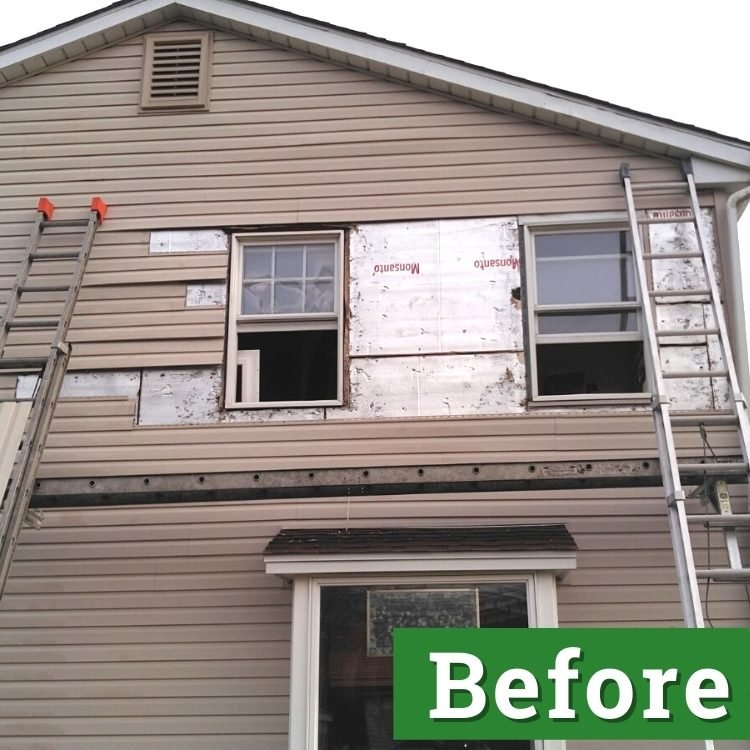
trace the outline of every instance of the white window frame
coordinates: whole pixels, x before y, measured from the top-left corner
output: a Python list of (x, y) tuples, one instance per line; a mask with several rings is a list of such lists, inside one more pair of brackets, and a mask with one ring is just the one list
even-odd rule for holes
[[(343, 356), (344, 334), (343, 328), (344, 288), (343, 278), (344, 231), (313, 231), (307, 232), (245, 233), (233, 235), (231, 248), (225, 403), (225, 408), (286, 408), (336, 406), (343, 404)], [(248, 245), (279, 244), (298, 245), (307, 242), (326, 242), (334, 242), (335, 248), (334, 311), (330, 313), (269, 314), (261, 315), (242, 315), (241, 308), (243, 273), (243, 248)], [(238, 350), (238, 335), (245, 332), (321, 330), (326, 328), (337, 331), (337, 391), (335, 399), (299, 401), (263, 401), (243, 398), (247, 392), (259, 393), (260, 356), (252, 350)], [(243, 401), (237, 401), (237, 366), (242, 365)]]
[[(519, 222), (523, 227), (526, 264), (526, 290), (528, 317), (529, 358), (531, 383), (531, 402), (540, 404), (570, 402), (574, 404), (580, 402), (646, 403), (651, 399), (645, 383), (643, 392), (540, 395), (538, 379), (537, 344), (561, 342), (572, 343), (587, 343), (617, 341), (644, 341), (642, 307), (634, 266), (636, 301), (626, 302), (557, 305), (540, 305), (537, 301), (535, 236), (546, 234), (615, 231), (629, 231), (626, 214), (622, 213), (608, 213), (595, 215), (587, 214), (519, 217)], [(636, 331), (569, 334), (539, 334), (538, 329), (539, 312), (579, 311), (584, 309), (603, 312), (610, 308), (615, 311), (632, 310), (636, 315), (638, 327)]]
[[(556, 579), (576, 566), (575, 551), (568, 552), (464, 553), (368, 554), (270, 555), (265, 558), (266, 572), (292, 580), (293, 585), (289, 725), (289, 750), (318, 750), (318, 726), (320, 622), (320, 592), (324, 586), (364, 586), (390, 584), (428, 585), (437, 584), (526, 583), (529, 627), (558, 628)], [(534, 750), (565, 750), (565, 740), (537, 740), (532, 743)]]

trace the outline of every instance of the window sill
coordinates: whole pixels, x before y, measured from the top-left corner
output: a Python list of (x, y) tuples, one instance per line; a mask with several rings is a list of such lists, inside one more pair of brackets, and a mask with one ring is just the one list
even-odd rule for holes
[(611, 394), (591, 395), (587, 394), (560, 396), (539, 396), (528, 401), (527, 405), (530, 410), (538, 409), (563, 407), (576, 408), (621, 406), (619, 407), (638, 406), (649, 406), (653, 395), (649, 393), (640, 393), (638, 394)]
[(300, 408), (309, 409), (328, 407), (343, 406), (343, 401), (339, 400), (328, 400), (324, 401), (286, 402), (242, 402), (225, 404), (224, 408), (227, 410), (240, 409), (262, 410), (267, 409), (296, 409)]

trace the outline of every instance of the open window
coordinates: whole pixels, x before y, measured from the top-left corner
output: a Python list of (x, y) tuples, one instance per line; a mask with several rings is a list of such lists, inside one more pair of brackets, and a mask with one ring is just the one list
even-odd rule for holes
[(336, 405), (342, 403), (342, 269), (343, 235), (339, 231), (301, 234), (257, 234), (236, 236), (233, 241), (232, 256), (229, 332), (227, 352), (226, 402), (227, 407), (283, 407)]
[(631, 238), (625, 227), (599, 226), (559, 226), (527, 227), (526, 238), (528, 253), (529, 320), (533, 399), (557, 398), (590, 399), (630, 396), (644, 392), (645, 373), (640, 310)]
[[(394, 627), (557, 627), (556, 578), (575, 567), (575, 542), (562, 524), (404, 529), (329, 529), (283, 530), (265, 548), (266, 572), (292, 580), (293, 592), (289, 747), (298, 750), (431, 750), (435, 742), (396, 742), (392, 732), (392, 631)], [(442, 742), (444, 750), (562, 750), (563, 741), (530, 741)]]

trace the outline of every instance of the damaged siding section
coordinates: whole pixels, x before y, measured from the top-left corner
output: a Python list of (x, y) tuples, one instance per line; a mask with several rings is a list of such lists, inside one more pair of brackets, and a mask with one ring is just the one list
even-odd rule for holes
[(520, 263), (517, 221), (513, 218), (409, 222), (359, 226), (352, 236), (350, 248), (350, 322), (349, 331), (351, 400), (348, 407), (326, 410), (330, 417), (356, 418), (460, 415), (519, 412), (524, 406), (526, 395), (521, 314), (517, 298), (520, 285)]
[(352, 235), (350, 253), (350, 352), (353, 357), (383, 354), (396, 355), (520, 350), (523, 346), (520, 315), (511, 302), (513, 289), (520, 286), (518, 227), (515, 218), (411, 222), (360, 226)]
[[(717, 337), (702, 335), (667, 338), (662, 340), (662, 357), (666, 372), (724, 369), (723, 361)], [(648, 218), (668, 219), (675, 218), (675, 223), (654, 224), (649, 226), (648, 240), (651, 254), (691, 253), (700, 250), (693, 223), (683, 221), (693, 216), (688, 208), (647, 211)], [(691, 378), (687, 379), (666, 379), (665, 385), (672, 407), (679, 410), (729, 408), (729, 395), (726, 382), (722, 379)], [(714, 324), (709, 298), (683, 297), (678, 296), (660, 299), (655, 306), (657, 329), (688, 330), (695, 328), (711, 328)], [(654, 290), (698, 289), (707, 287), (700, 258), (666, 258), (651, 261)], [(713, 266), (721, 294), (721, 271), (718, 259), (714, 214), (711, 209), (703, 209), (702, 215), (709, 255), (713, 260)]]

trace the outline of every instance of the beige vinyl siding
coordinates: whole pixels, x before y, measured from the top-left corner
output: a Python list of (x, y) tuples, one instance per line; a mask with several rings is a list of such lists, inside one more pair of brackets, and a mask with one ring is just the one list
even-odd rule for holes
[[(353, 222), (623, 209), (623, 198), (617, 170), (626, 159), (640, 181), (678, 178), (676, 164), (472, 105), (263, 43), (215, 30), (210, 111), (141, 114), (138, 110), (142, 71), (143, 39), (136, 38), (69, 62), (0, 89), (3, 127), (0, 137), (0, 305), (7, 294), (33, 220), (37, 197), (47, 195), (58, 207), (58, 218), (81, 217), (92, 195), (101, 195), (110, 205), (109, 215), (98, 233), (71, 331), (74, 352), (71, 369), (86, 369), (219, 364), (223, 358), (224, 310), (187, 310), (180, 303), (187, 282), (225, 279), (228, 262), (223, 253), (148, 258), (148, 229)], [(26, 332), (13, 338), (12, 355), (31, 354), (45, 334)], [(45, 281), (66, 270), (60, 263), (43, 268)], [(675, 205), (675, 198), (661, 196), (653, 205)], [(183, 31), (194, 27), (182, 22), (164, 28)], [(50, 305), (33, 306), (48, 313)]]
[[(0, 611), (0, 729), (6, 750), (140, 747), (155, 750), (178, 748), (222, 750), (262, 747), (267, 750), (286, 749), (291, 602), (290, 587), (263, 572), (262, 549), (282, 527), (424, 525), (564, 521), (578, 542), (578, 567), (558, 585), (561, 626), (679, 625), (680, 611), (663, 499), (655, 489), (625, 490), (439, 495), (392, 498), (362, 498), (180, 506), (46, 511), (42, 530), (24, 529)], [(750, 609), (741, 585), (711, 586), (709, 613), (717, 626), (748, 626)], [(704, 541), (698, 538), (698, 558), (705, 557)]]
[[(68, 337), (73, 346), (70, 370), (134, 367), (220, 364), (223, 356), (225, 324), (225, 308), (185, 309), (186, 285), (191, 282), (224, 281), (227, 273), (227, 253), (194, 253), (148, 256), (149, 232), (107, 232), (105, 224), (96, 237)], [(20, 235), (0, 238), (0, 305), (4, 304), (22, 255), (21, 251), (25, 238)], [(9, 335), (7, 356), (32, 356), (47, 354), (50, 332), (22, 330)], [(57, 317), (62, 309), (65, 293), (40, 293), (25, 296), (19, 309), (19, 317), (32, 316)], [(34, 264), (31, 279), (34, 284), (68, 282), (73, 263), (63, 261)], [(75, 247), (81, 235), (53, 233), (43, 236), (43, 249)], [(85, 207), (77, 214), (85, 216)]]
[[(170, 474), (208, 472), (338, 468), (377, 466), (411, 466), (467, 463), (576, 461), (656, 458), (657, 453), (652, 418), (647, 412), (585, 416), (572, 414), (507, 416), (473, 418), (395, 419), (389, 420), (260, 424), (256, 423), (168, 427), (139, 427), (131, 430), (136, 401), (125, 399), (61, 400), (43, 456), (39, 477), (48, 478)], [(737, 453), (736, 436), (731, 429), (711, 435), (712, 446), (720, 453)], [(678, 440), (700, 457), (702, 448), (695, 430), (682, 429)]]

